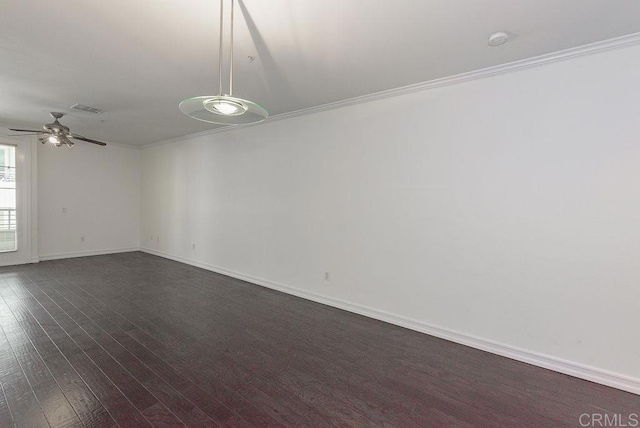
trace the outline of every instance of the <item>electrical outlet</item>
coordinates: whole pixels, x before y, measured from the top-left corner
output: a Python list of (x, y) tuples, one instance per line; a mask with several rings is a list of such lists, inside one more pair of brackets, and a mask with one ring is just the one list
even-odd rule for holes
[(325, 281), (330, 281), (330, 272), (325, 272), (325, 273), (324, 277)]
[(62, 208), (62, 213), (65, 214), (67, 213), (67, 208), (65, 207)]
[(83, 236), (81, 236), (80, 239), (81, 242), (85, 242), (85, 237)]
[(196, 247), (195, 243), (192, 243), (192, 248), (194, 251)]

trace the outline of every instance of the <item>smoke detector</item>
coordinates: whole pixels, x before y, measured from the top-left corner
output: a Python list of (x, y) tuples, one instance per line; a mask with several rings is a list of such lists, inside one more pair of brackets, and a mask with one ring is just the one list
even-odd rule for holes
[(509, 40), (509, 34), (503, 31), (499, 31), (494, 33), (489, 36), (488, 43), (489, 46), (494, 47), (500, 46), (508, 42)]

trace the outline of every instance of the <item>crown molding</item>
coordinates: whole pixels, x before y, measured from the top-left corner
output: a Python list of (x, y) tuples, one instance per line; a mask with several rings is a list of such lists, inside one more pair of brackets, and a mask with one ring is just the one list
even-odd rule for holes
[(104, 142), (108, 145), (104, 147), (107, 147), (112, 146), (117, 147), (131, 149), (138, 150), (142, 150), (143, 146), (138, 145), (134, 144), (121, 143), (111, 142), (103, 140), (99, 140)]
[(165, 145), (205, 136), (247, 128), (277, 121), (374, 101), (388, 98), (452, 85), (546, 65), (579, 57), (640, 45), (640, 32), (597, 42), (508, 63), (414, 84), (374, 93), (280, 114), (272, 116), (262, 122), (243, 125), (224, 126), (209, 130), (138, 146), (143, 149)]

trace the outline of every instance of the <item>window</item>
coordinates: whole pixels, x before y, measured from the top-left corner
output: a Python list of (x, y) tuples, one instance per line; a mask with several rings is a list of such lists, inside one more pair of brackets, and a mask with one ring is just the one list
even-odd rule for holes
[(16, 152), (16, 147), (11, 145), (0, 145), (0, 252), (17, 251), (16, 226), (16, 182), (15, 178)]

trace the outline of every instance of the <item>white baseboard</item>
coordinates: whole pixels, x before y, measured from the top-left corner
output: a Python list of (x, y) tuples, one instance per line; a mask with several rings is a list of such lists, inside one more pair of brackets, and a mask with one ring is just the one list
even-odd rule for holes
[(18, 266), (19, 265), (27, 264), (29, 262), (21, 261), (12, 261), (8, 262), (0, 262), (0, 267)]
[(36, 256), (32, 256), (34, 257), (28, 257), (24, 259), (20, 260), (9, 261), (9, 262), (4, 261), (0, 261), (0, 267), (16, 266), (21, 265), (33, 263), (38, 263), (39, 261), (38, 257)]
[(121, 248), (98, 250), (87, 251), (73, 252), (53, 254), (43, 255), (39, 255), (39, 261), (56, 260), (60, 259), (81, 257), (90, 256), (103, 255), (127, 252), (140, 251), (140, 247), (127, 247), (125, 248)]
[(219, 267), (147, 248), (140, 248), (140, 251), (205, 269), (211, 271), (313, 301), (386, 322), (491, 353), (561, 373), (640, 395), (640, 379), (638, 379), (531, 351), (443, 328), (376, 309), (305, 291), (281, 284), (243, 274)]

